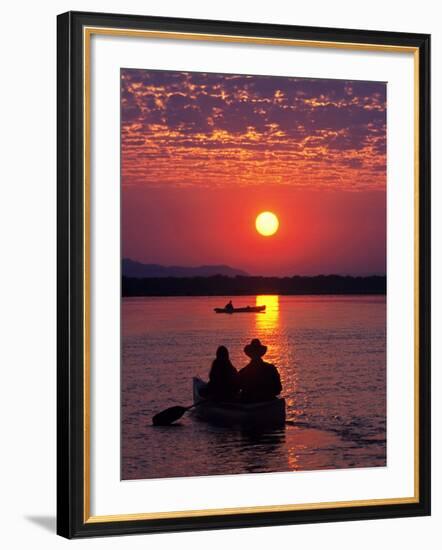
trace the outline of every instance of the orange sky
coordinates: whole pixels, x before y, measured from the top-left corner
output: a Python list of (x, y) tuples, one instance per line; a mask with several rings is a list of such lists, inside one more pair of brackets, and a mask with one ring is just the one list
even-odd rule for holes
[[(253, 274), (282, 275), (328, 273), (385, 273), (386, 187), (386, 87), (384, 83), (171, 72), (124, 69), (122, 73), (122, 220), (123, 256), (148, 263), (177, 265), (227, 264)], [(280, 218), (280, 229), (275, 236), (266, 238), (257, 234), (254, 225), (256, 215), (263, 210), (273, 210)]]

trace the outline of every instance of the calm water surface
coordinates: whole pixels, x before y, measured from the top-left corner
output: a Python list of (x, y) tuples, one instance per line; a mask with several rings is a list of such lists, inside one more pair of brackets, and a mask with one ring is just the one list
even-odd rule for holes
[[(267, 313), (260, 314), (216, 315), (212, 308), (226, 304), (230, 297), (182, 297), (126, 298), (122, 305), (122, 479), (137, 479), (242, 473), (386, 466), (386, 302), (383, 296), (246, 296), (234, 298), (234, 306), (267, 304)], [(269, 347), (265, 360), (275, 364), (280, 371), (287, 408), (287, 427), (260, 434), (208, 425), (186, 414), (175, 427), (151, 427), (151, 416), (170, 405), (192, 405), (192, 376), (206, 379), (218, 344), (224, 344), (229, 348), (233, 364), (239, 369), (248, 362), (242, 350), (245, 344), (256, 337)]]

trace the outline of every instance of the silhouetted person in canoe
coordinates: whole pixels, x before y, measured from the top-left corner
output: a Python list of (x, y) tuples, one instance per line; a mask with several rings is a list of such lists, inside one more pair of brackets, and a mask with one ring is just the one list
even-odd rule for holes
[(262, 358), (267, 351), (267, 347), (261, 344), (260, 339), (253, 339), (249, 345), (245, 346), (244, 351), (247, 356), (251, 359), (250, 363), (239, 371), (239, 383), (241, 391), (241, 401), (247, 403), (251, 403), (271, 400), (281, 393), (282, 389), (279, 372), (275, 366), (269, 363), (265, 362)]
[(229, 311), (233, 311), (234, 307), (231, 299), (225, 306), (225, 310)]
[(219, 346), (216, 353), (216, 357), (212, 364), (209, 376), (209, 381), (206, 390), (204, 391), (205, 397), (218, 401), (232, 401), (238, 399), (239, 387), (238, 372), (230, 361), (228, 349), (224, 346)]

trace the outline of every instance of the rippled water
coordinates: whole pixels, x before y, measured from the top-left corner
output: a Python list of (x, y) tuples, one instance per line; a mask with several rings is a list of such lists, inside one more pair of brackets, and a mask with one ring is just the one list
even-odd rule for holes
[[(234, 306), (267, 304), (266, 314), (218, 315), (212, 308), (224, 305), (230, 297), (182, 297), (128, 298), (122, 302), (122, 479), (136, 479), (259, 472), (386, 466), (386, 297), (372, 296), (248, 296), (234, 298)], [(151, 416), (171, 405), (192, 405), (192, 376), (206, 379), (217, 345), (224, 344), (229, 348), (233, 364), (239, 369), (248, 362), (242, 350), (244, 345), (256, 337), (268, 346), (267, 360), (278, 366), (287, 405), (287, 426), (283, 429), (260, 434), (213, 426), (201, 422), (186, 414), (176, 426), (160, 428), (151, 426)]]

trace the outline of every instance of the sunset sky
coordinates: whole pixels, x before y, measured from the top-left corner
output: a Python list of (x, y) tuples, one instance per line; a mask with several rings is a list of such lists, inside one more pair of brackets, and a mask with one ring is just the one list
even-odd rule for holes
[[(147, 263), (188, 266), (226, 264), (254, 274), (281, 275), (332, 273), (351, 274), (386, 273), (386, 83), (371, 82), (123, 69), (121, 73), (122, 256)], [(279, 230), (272, 236), (264, 237), (255, 230), (256, 215), (269, 209), (279, 218)]]

